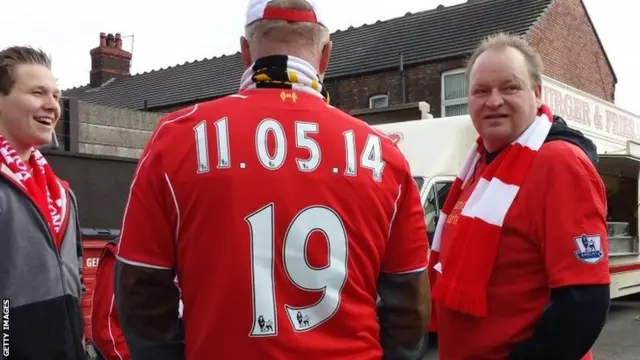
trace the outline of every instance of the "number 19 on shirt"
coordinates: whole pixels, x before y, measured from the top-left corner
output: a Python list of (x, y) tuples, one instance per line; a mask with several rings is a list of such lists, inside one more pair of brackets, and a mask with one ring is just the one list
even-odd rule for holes
[[(292, 284), (304, 291), (322, 292), (321, 300), (304, 307), (295, 307), (285, 304), (284, 308), (295, 331), (308, 331), (328, 320), (337, 312), (341, 301), (341, 291), (347, 279), (347, 264), (348, 256), (347, 235), (342, 221), (336, 212), (327, 207), (315, 206), (306, 208), (298, 213), (288, 227), (282, 248), (284, 254), (276, 254), (274, 234), (274, 204), (270, 204), (245, 218), (250, 228), (251, 258), (253, 293), (254, 322), (249, 336), (262, 336), (277, 335), (279, 325), (277, 320), (278, 304), (275, 293), (274, 272), (274, 256), (282, 257), (284, 270)], [(329, 265), (322, 268), (314, 268), (306, 262), (307, 238), (315, 231), (323, 232), (328, 243), (329, 255)]]

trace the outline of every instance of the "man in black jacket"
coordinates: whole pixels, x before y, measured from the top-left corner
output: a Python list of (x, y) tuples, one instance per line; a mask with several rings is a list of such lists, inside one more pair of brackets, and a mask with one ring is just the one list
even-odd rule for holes
[(67, 183), (57, 178), (49, 165), (37, 148), (49, 144), (60, 115), (60, 91), (53, 76), (49, 57), (41, 51), (28, 47), (14, 46), (0, 51), (0, 247), (2, 255), (0, 262), (0, 295), (2, 299), (2, 348), (0, 359), (43, 360), (76, 360), (85, 359), (83, 344), (83, 324), (80, 301), (82, 291), (81, 278), (82, 253), (76, 200)]

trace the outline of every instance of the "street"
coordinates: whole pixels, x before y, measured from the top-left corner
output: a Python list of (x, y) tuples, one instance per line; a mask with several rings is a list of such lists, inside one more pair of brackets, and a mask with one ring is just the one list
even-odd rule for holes
[[(632, 299), (622, 299), (613, 301), (607, 323), (604, 329), (594, 347), (594, 360), (640, 360), (640, 321), (635, 318), (640, 316), (640, 296)], [(437, 351), (434, 346), (430, 350), (424, 360), (439, 360), (437, 356)]]
[(640, 316), (640, 296), (634, 299), (626, 299), (613, 302), (608, 321), (594, 348), (594, 360), (640, 360), (640, 321), (634, 319)]

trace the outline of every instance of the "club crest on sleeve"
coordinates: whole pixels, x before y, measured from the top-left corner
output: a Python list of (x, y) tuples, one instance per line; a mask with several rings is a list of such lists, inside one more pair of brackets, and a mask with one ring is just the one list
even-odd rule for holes
[(587, 235), (583, 234), (583, 235), (573, 238), (577, 248), (575, 252), (576, 257), (581, 261), (586, 263), (593, 264), (597, 263), (603, 258), (604, 254), (602, 248), (602, 240), (600, 235)]

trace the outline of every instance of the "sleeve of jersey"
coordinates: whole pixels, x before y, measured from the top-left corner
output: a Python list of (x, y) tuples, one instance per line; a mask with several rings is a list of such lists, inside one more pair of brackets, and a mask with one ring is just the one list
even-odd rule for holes
[(541, 245), (551, 288), (575, 285), (593, 285), (610, 283), (608, 260), (606, 213), (606, 194), (604, 185), (595, 168), (585, 159), (581, 159), (572, 152), (551, 155), (544, 173), (547, 178), (546, 194), (540, 198), (545, 199), (545, 203), (541, 208), (545, 209)]
[(115, 256), (110, 251), (106, 250), (99, 263), (99, 268), (96, 277), (96, 286), (93, 294), (91, 318), (91, 332), (94, 344), (100, 353), (106, 360), (125, 359), (129, 359), (129, 351), (124, 337), (121, 331), (116, 306), (114, 299), (114, 278)]
[(428, 238), (423, 208), (417, 186), (410, 174), (408, 165), (405, 164), (404, 180), (399, 187), (395, 205), (395, 211), (390, 227), (390, 231), (381, 271), (388, 274), (409, 273), (426, 269), (428, 253)]
[(176, 229), (177, 210), (168, 181), (165, 177), (161, 161), (162, 155), (157, 147), (157, 141), (150, 141), (144, 151), (133, 179), (128, 201), (125, 211), (118, 254), (120, 260), (131, 265), (153, 268), (174, 268), (174, 244)]

